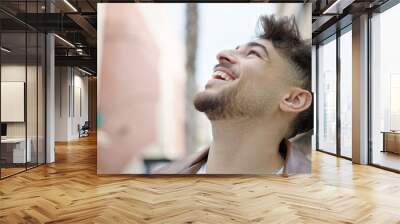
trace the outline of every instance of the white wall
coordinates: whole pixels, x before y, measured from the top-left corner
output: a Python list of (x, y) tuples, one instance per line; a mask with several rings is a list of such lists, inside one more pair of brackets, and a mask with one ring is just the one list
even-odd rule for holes
[[(33, 161), (36, 162), (37, 154), (35, 153), (39, 153), (39, 163), (44, 163), (44, 136), (45, 132), (44, 127), (45, 123), (44, 116), (44, 98), (45, 100), (44, 91), (44, 75), (40, 66), (39, 67), (28, 65), (26, 68), (25, 64), (6, 64), (1, 66), (1, 82), (24, 82), (26, 85), (26, 107), (25, 105), (19, 108), (23, 114), (26, 112), (26, 121), (18, 122), (5, 122), (7, 125), (7, 137), (12, 138), (23, 138), (26, 136), (30, 141)], [(4, 112), (8, 110), (12, 110), (12, 108), (8, 108), (4, 106), (0, 109)], [(13, 113), (17, 113), (17, 111), (7, 111)], [(2, 98), (7, 98), (6, 95), (2, 95)], [(51, 162), (53, 160), (47, 160)]]
[(68, 74), (69, 69), (66, 67), (56, 67), (55, 70), (55, 141), (68, 141), (68, 128), (67, 117), (70, 115), (68, 110), (69, 106), (68, 102), (69, 98), (68, 93), (68, 86), (70, 82)]
[[(70, 135), (71, 135), (73, 139), (79, 137), (78, 128), (77, 129), (78, 124), (83, 125), (85, 121), (88, 121), (88, 77), (86, 76), (84, 77), (80, 71), (77, 75), (77, 70), (75, 70), (74, 75), (74, 80), (73, 84), (74, 88), (74, 93), (72, 94), (76, 94), (70, 99), (74, 99), (74, 102), (71, 102), (71, 105), (74, 104), (74, 106), (72, 109), (71, 130)], [(81, 109), (81, 112), (78, 110)], [(77, 92), (80, 91), (80, 93)]]
[[(25, 79), (26, 69), (25, 65), (2, 65), (1, 68), (1, 81), (18, 81), (25, 82)], [(25, 137), (25, 122), (7, 122), (7, 137)], [(31, 67), (28, 67), (28, 71), (31, 70)], [(6, 110), (6, 108), (1, 108), (1, 110)], [(30, 72), (27, 73), (30, 74)]]
[[(32, 66), (18, 65), (1, 65), (1, 81), (4, 82), (12, 81), (25, 82), (26, 84), (26, 71), (27, 73), (29, 82), (32, 82), (30, 75), (36, 75), (36, 67)], [(25, 137), (25, 130), (26, 122), (7, 122), (7, 137)], [(27, 116), (28, 122), (36, 121), (36, 114), (33, 114), (32, 111), (35, 111), (37, 104), (31, 105), (28, 104), (34, 100), (31, 99), (33, 96), (36, 100), (36, 88), (34, 89), (29, 88), (27, 94), (28, 98), (27, 100), (28, 106), (34, 106), (34, 108), (29, 108), (27, 112), (28, 112)], [(35, 127), (29, 122), (28, 128), (28, 138), (30, 133), (30, 128), (36, 129), (36, 125)], [(6, 108), (1, 108), (2, 110), (6, 110)], [(36, 85), (36, 83), (33, 84)]]
[[(55, 88), (55, 141), (70, 141), (79, 138), (78, 128), (78, 124), (83, 125), (88, 119), (88, 78), (81, 72), (75, 68), (67, 67), (56, 67)], [(82, 114), (79, 110), (79, 104), (82, 108)], [(80, 99), (82, 103), (78, 103)], [(79, 98), (79, 94), (82, 96)]]

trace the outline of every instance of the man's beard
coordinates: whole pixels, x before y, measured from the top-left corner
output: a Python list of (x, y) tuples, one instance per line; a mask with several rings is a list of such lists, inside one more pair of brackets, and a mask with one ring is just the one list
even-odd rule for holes
[(221, 90), (216, 93), (206, 91), (208, 90), (197, 93), (194, 99), (194, 105), (197, 110), (206, 114), (210, 120), (215, 120), (230, 119), (242, 117), (253, 117), (259, 115), (263, 111), (259, 109), (261, 105), (251, 100), (247, 99), (240, 94), (240, 86), (233, 86)]

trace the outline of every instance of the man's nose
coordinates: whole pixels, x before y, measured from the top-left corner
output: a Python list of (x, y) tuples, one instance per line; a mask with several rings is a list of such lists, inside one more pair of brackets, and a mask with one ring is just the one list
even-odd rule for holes
[(225, 64), (227, 63), (232, 64), (236, 63), (236, 59), (231, 50), (226, 50), (219, 52), (217, 55), (217, 59), (220, 64)]

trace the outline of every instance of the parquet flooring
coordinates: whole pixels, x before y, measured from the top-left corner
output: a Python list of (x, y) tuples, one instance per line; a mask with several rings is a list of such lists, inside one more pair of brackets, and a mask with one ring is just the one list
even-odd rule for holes
[(285, 178), (269, 176), (252, 176), (184, 177), (144, 177), (120, 175), (112, 176), (96, 176), (96, 140), (94, 136), (67, 144), (56, 144), (56, 163), (39, 167), (0, 181), (0, 223), (375, 223), (400, 223), (400, 175), (369, 166), (354, 165), (349, 161), (318, 152), (313, 153), (313, 174)]
[(25, 167), (21, 168), (3, 168), (5, 167), (1, 168), (1, 173), (2, 177), (6, 177), (14, 174), (25, 170)]

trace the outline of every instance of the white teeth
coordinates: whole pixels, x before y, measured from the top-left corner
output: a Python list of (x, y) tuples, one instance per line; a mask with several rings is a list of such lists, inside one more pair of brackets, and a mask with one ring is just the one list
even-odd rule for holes
[(213, 78), (215, 78), (219, 77), (225, 80), (226, 81), (231, 81), (233, 80), (230, 76), (225, 73), (221, 71), (215, 71), (213, 75)]
[(226, 81), (228, 77), (229, 76), (224, 73), (222, 73), (221, 75)]

